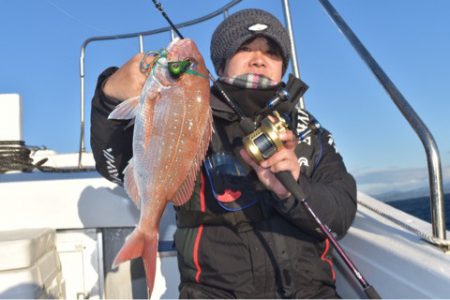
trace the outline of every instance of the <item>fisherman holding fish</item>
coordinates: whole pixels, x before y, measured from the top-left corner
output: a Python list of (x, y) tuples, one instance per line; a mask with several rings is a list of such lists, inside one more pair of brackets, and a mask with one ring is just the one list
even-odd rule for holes
[[(329, 241), (300, 203), (280, 182), (274, 174), (283, 170), (291, 173), (314, 211), (336, 236), (344, 236), (356, 214), (356, 186), (353, 177), (347, 172), (341, 156), (336, 152), (331, 134), (309, 113), (295, 105), (308, 86), (291, 75), (286, 84), (281, 80), (287, 70), (290, 54), (290, 41), (286, 30), (274, 16), (260, 9), (245, 9), (230, 15), (214, 31), (211, 42), (211, 57), (223, 94), (215, 84), (209, 92), (207, 71), (194, 43), (189, 40), (174, 41), (166, 51), (149, 56), (138, 54), (120, 68), (109, 68), (100, 75), (92, 104), (91, 127), (91, 143), (98, 171), (109, 180), (122, 184), (141, 211), (141, 221), (116, 258), (116, 263), (143, 256), (150, 293), (154, 277), (154, 261), (159, 220), (167, 202), (174, 203), (178, 227), (174, 237), (180, 273), (179, 298), (339, 298), (335, 288), (335, 274)], [(282, 103), (275, 108), (290, 127), (279, 134), (283, 148), (258, 163), (242, 144), (246, 135), (236, 111), (253, 120), (258, 120), (281, 90), (285, 90), (295, 100)]]

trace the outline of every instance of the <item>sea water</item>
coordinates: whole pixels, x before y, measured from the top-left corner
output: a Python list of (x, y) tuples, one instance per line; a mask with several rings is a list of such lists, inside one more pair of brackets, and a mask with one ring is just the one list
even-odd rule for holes
[[(386, 203), (405, 212), (415, 216), (421, 219), (431, 223), (431, 217), (430, 202), (429, 197), (419, 197), (419, 198), (400, 200), (388, 202)], [(446, 226), (447, 230), (450, 230), (450, 194), (444, 194), (445, 202), (445, 206)]]

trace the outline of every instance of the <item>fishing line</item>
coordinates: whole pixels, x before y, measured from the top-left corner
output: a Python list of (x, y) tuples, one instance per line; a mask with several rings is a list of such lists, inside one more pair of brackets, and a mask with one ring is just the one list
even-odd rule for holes
[(115, 34), (105, 29), (100, 28), (93, 25), (77, 17), (66, 10), (60, 6), (50, 0), (46, 0), (47, 3), (52, 6), (61, 13), (68, 17), (69, 18), (80, 24), (100, 32), (107, 33), (105, 34), (113, 36), (117, 39), (119, 39), (119, 37)]

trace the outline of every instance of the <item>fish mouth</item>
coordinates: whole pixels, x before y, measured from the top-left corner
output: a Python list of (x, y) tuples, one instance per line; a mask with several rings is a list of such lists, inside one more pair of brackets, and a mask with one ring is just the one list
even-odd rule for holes
[(171, 77), (169, 72), (168, 69), (168, 63), (167, 59), (164, 59), (164, 61), (159, 61), (157, 66), (153, 75), (154, 80), (158, 83), (160, 87), (166, 88), (172, 86), (176, 81), (175, 79)]
[(170, 75), (166, 75), (168, 76), (162, 76), (160, 80), (159, 81), (159, 82), (162, 87), (169, 87), (173, 85), (176, 81), (176, 80), (170, 77)]
[(167, 72), (164, 70), (160, 70), (164, 73), (163, 74), (159, 74), (153, 77), (156, 80), (160, 87), (165, 88), (172, 86), (175, 81), (174, 80), (169, 77), (171, 76), (164, 74)]

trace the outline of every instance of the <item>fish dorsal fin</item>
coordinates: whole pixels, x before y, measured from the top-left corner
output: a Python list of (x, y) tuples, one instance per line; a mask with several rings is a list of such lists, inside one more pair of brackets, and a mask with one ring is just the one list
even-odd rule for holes
[(140, 96), (136, 96), (128, 99), (124, 101), (118, 105), (116, 107), (110, 114), (108, 118), (109, 119), (133, 119), (136, 115), (137, 112), (139, 108), (139, 102)]
[(132, 158), (124, 171), (124, 186), (127, 193), (138, 209), (140, 209), (141, 204), (140, 201), (140, 196), (136, 181), (135, 182), (134, 171), (134, 162)]
[(196, 156), (190, 169), (187, 177), (175, 194), (172, 200), (173, 204), (177, 206), (181, 205), (187, 202), (190, 198), (193, 192), (196, 178), (202, 162), (206, 154), (211, 137), (212, 133), (212, 115), (210, 109), (208, 113), (208, 118), (207, 125), (204, 131), (202, 139), (200, 140), (200, 144)]

